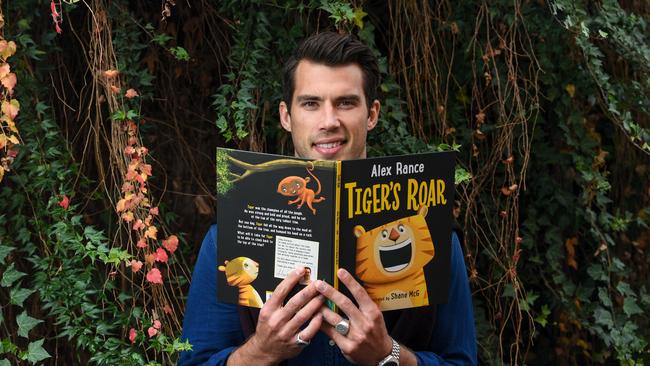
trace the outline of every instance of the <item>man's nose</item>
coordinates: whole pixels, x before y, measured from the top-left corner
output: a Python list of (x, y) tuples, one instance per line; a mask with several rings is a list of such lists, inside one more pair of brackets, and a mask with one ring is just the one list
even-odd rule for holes
[(324, 110), (323, 119), (321, 122), (321, 129), (328, 130), (337, 129), (340, 125), (340, 123), (335, 107), (329, 103), (326, 103)]

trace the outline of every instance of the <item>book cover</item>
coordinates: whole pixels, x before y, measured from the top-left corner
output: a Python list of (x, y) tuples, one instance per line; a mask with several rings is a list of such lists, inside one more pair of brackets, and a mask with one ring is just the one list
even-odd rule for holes
[(345, 161), (312, 161), (298, 158), (217, 148), (217, 226), (217, 283), (219, 300), (246, 306), (261, 307), (288, 272), (300, 265), (308, 269), (302, 285), (316, 279), (323, 279), (350, 296), (334, 275), (339, 267), (345, 268), (355, 276), (382, 310), (392, 310), (446, 302), (449, 282), (449, 265), (454, 187), (453, 181), (454, 161), (453, 153), (430, 153)]

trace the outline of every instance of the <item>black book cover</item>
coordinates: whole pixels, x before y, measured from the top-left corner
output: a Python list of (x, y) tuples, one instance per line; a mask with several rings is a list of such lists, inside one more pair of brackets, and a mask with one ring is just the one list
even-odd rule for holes
[(312, 161), (298, 158), (217, 148), (218, 229), (217, 244), (217, 279), (219, 300), (248, 306), (261, 307), (288, 272), (298, 266), (309, 268), (302, 284), (321, 278), (350, 296), (344, 287), (339, 285), (335, 272), (341, 266), (354, 275), (383, 310), (393, 310), (446, 302), (449, 283), (452, 217), (454, 193), (454, 153), (432, 153), (343, 161)]

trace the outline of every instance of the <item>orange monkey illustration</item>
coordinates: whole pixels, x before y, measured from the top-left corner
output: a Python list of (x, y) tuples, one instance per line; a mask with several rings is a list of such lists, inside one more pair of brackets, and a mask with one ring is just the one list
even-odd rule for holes
[(289, 205), (296, 203), (298, 203), (297, 208), (301, 208), (305, 202), (315, 216), (317, 210), (313, 208), (313, 203), (317, 203), (326, 199), (322, 196), (317, 198), (316, 196), (320, 194), (321, 190), (321, 184), (319, 180), (312, 172), (314, 170), (314, 166), (313, 162), (309, 162), (310, 166), (306, 168), (308, 173), (312, 176), (317, 183), (318, 187), (317, 191), (307, 188), (307, 183), (310, 182), (310, 177), (288, 176), (281, 180), (278, 185), (277, 192), (288, 197), (296, 197), (296, 199), (288, 201)]

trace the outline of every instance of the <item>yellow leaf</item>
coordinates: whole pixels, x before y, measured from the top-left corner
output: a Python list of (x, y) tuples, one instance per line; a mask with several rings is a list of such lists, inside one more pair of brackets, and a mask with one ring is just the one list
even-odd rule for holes
[(19, 140), (17, 139), (16, 135), (10, 135), (8, 140), (14, 144), (20, 144)]
[(10, 130), (15, 133), (18, 134), (18, 130), (15, 125), (15, 123), (11, 120), (7, 119), (7, 121), (6, 122)]
[(6, 138), (5, 134), (0, 134), (0, 149), (3, 149), (6, 145), (7, 138)]
[(572, 99), (574, 97), (576, 90), (576, 88), (574, 84), (567, 84), (565, 87), (565, 89)]
[(368, 14), (360, 7), (356, 7), (354, 11), (354, 21), (356, 26), (361, 30), (363, 30), (364, 26), (363, 18)]
[(157, 228), (154, 226), (149, 226), (144, 234), (145, 238), (150, 238), (154, 240), (157, 238)]
[(126, 199), (120, 199), (116, 205), (116, 211), (119, 212), (124, 211), (125, 209), (126, 203)]
[(133, 221), (134, 219), (134, 217), (133, 212), (129, 211), (124, 213), (123, 212), (122, 216), (121, 216), (124, 221), (129, 222)]
[(16, 50), (16, 46), (15, 42), (11, 41), (8, 42), (4, 40), (3, 40), (1, 41), (0, 42), (0, 58), (1, 58), (6, 61), (6, 60), (14, 54)]
[(2, 181), (4, 174), (4, 169), (1, 165), (0, 167), (0, 182)]
[(3, 101), (1, 107), (2, 113), (8, 115), (10, 119), (14, 119), (18, 113), (20, 109), (20, 106), (18, 101), (14, 99), (10, 100), (12, 101), (6, 102), (8, 101)]

